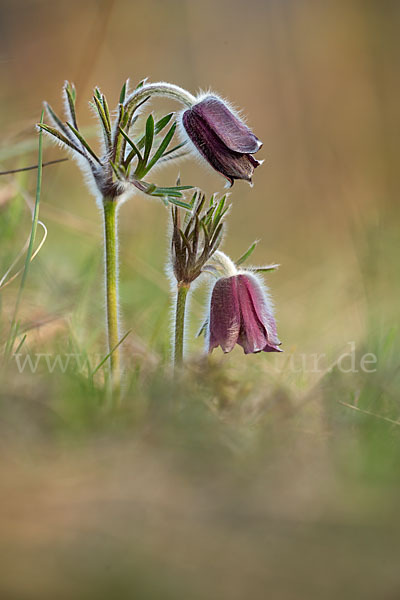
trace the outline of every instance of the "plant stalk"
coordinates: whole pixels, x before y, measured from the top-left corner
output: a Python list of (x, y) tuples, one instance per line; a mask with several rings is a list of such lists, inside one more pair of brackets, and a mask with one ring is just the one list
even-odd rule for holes
[(120, 364), (120, 349), (118, 345), (119, 339), (119, 309), (118, 286), (118, 244), (117, 221), (117, 200), (106, 197), (103, 199), (104, 221), (105, 268), (106, 308), (107, 331), (108, 341), (108, 350), (110, 354), (110, 360), (111, 376), (114, 388), (120, 386), (121, 367)]
[(190, 108), (196, 101), (196, 97), (186, 90), (178, 86), (164, 82), (156, 82), (154, 83), (144, 84), (143, 86), (133, 91), (127, 99), (125, 103), (125, 110), (130, 111), (134, 109), (142, 100), (149, 96), (161, 96), (168, 97), (180, 102)]
[(187, 297), (190, 285), (186, 284), (178, 283), (177, 290), (176, 308), (175, 327), (174, 354), (174, 367), (176, 368), (182, 364), (183, 360), (184, 331), (185, 325), (185, 314)]

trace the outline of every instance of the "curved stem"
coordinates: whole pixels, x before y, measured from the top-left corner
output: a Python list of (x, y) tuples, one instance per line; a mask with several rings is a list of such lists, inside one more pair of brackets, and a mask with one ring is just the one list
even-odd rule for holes
[(189, 285), (187, 284), (178, 283), (177, 291), (175, 323), (174, 356), (174, 366), (175, 368), (182, 364), (183, 360), (184, 330), (185, 322), (185, 313), (187, 296), (189, 291)]
[(130, 111), (138, 104), (147, 97), (153, 95), (169, 97), (180, 102), (190, 108), (196, 102), (196, 98), (188, 91), (175, 85), (164, 82), (153, 83), (145, 84), (141, 87), (130, 94), (125, 103), (125, 110)]
[(117, 200), (106, 197), (103, 199), (104, 221), (105, 263), (106, 310), (108, 343), (108, 350), (110, 354), (110, 361), (112, 381), (115, 387), (119, 387), (120, 381), (120, 350), (117, 346), (119, 341), (119, 329), (118, 316), (119, 310), (118, 287), (118, 246), (117, 223)]

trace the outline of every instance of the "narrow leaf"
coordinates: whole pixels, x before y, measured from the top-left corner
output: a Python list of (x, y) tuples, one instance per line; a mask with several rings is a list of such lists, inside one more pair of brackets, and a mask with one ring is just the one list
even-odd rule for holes
[(144, 162), (147, 163), (151, 150), (153, 142), (154, 136), (154, 119), (151, 113), (147, 119), (146, 124), (145, 137), (144, 158)]
[(145, 78), (139, 82), (135, 89), (137, 90), (144, 86), (145, 82), (146, 84), (147, 78)]
[(251, 269), (253, 272), (260, 273), (277, 270), (279, 268), (280, 264), (272, 264), (270, 265), (269, 265), (258, 267)]
[(100, 160), (92, 149), (87, 142), (75, 127), (68, 122), (67, 121), (67, 125), (71, 130), (83, 146), (96, 161), (100, 164), (102, 164)]
[(238, 266), (244, 263), (251, 255), (254, 251), (258, 243), (258, 240), (256, 240), (236, 262), (236, 266)]
[(57, 115), (52, 108), (48, 103), (45, 103), (46, 110), (47, 110), (50, 116), (63, 133), (69, 138), (71, 139), (71, 134), (67, 127), (66, 126)]
[[(119, 130), (122, 135), (127, 142), (131, 147), (133, 152), (135, 156), (136, 155), (141, 163), (143, 162), (143, 158), (140, 151), (135, 144), (126, 133), (123, 129), (119, 128)], [(125, 162), (125, 165), (129, 164), (133, 158), (133, 155), (130, 159), (130, 155), (129, 154)]]
[(73, 124), (76, 130), (78, 128), (75, 109), (75, 103), (76, 95), (74, 87), (71, 84), (67, 83), (64, 89), (66, 95), (71, 119)]
[[(174, 147), (163, 154), (162, 160), (164, 161), (166, 158), (167, 157), (170, 156), (170, 160), (171, 159), (175, 158), (169, 155), (171, 155), (176, 152), (181, 148), (186, 145), (186, 142), (182, 142)], [(181, 153), (179, 156), (186, 154), (187, 153)]]
[(151, 159), (148, 163), (146, 167), (145, 174), (149, 172), (150, 170), (157, 162), (162, 156), (171, 141), (176, 129), (176, 122), (171, 127)]
[(99, 115), (100, 119), (103, 129), (103, 133), (105, 138), (106, 146), (107, 150), (110, 150), (111, 146), (111, 129), (110, 125), (107, 120), (107, 119), (102, 102), (98, 99), (96, 95), (93, 97), (95, 102), (95, 106)]
[(102, 98), (102, 103), (105, 115), (106, 115), (106, 117), (109, 129), (111, 130), (111, 121), (109, 109), (108, 104), (106, 98), (103, 93)]
[(52, 135), (63, 143), (67, 146), (71, 148), (83, 156), (85, 156), (85, 154), (68, 138), (61, 133), (56, 129), (45, 124), (40, 124), (37, 125), (40, 129)]
[(128, 79), (123, 85), (120, 93), (119, 102), (121, 104), (123, 104), (125, 100), (128, 83)]
[[(162, 131), (169, 122), (174, 114), (175, 113), (169, 113), (156, 122), (154, 128), (154, 135), (156, 135)], [(141, 149), (144, 147), (145, 143), (145, 136), (141, 136), (143, 137), (137, 142), (137, 146)]]

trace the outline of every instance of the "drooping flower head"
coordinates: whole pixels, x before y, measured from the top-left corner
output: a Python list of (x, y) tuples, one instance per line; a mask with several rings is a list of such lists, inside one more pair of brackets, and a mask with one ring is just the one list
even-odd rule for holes
[(255, 274), (250, 271), (238, 272), (227, 277), (221, 277), (216, 281), (211, 294), (207, 324), (207, 348), (209, 353), (219, 345), (225, 353), (230, 352), (237, 343), (241, 346), (246, 354), (261, 352), (280, 352), (279, 346), (280, 342), (277, 336), (276, 325), (271, 304), (266, 291)]
[(227, 178), (232, 186), (235, 179), (241, 179), (251, 182), (254, 169), (261, 164), (252, 155), (260, 149), (262, 144), (250, 129), (232, 111), (219, 97), (208, 95), (183, 112), (182, 117), (182, 125), (187, 135), (201, 156), (217, 171)]

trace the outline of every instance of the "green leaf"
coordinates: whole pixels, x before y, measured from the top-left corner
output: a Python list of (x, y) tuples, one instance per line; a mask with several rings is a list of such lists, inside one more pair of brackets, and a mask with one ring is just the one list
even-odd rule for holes
[(111, 121), (109, 109), (108, 104), (106, 98), (103, 93), (102, 98), (102, 103), (105, 115), (106, 115), (107, 123), (110, 130), (111, 132)]
[(57, 115), (52, 108), (48, 103), (45, 103), (46, 110), (47, 110), (51, 117), (64, 134), (68, 137), (70, 136), (70, 133), (65, 125)]
[(76, 99), (76, 90), (74, 84), (70, 83), (69, 86), (69, 88), (74, 105), (75, 105)]
[(121, 104), (123, 104), (125, 100), (128, 83), (128, 79), (123, 85), (120, 93), (119, 102)]
[(73, 142), (56, 129), (52, 127), (45, 124), (39, 123), (38, 126), (40, 129), (52, 135), (63, 143), (67, 146), (71, 148), (83, 156), (86, 156)]
[[(156, 135), (162, 131), (169, 122), (174, 114), (175, 113), (170, 113), (163, 117), (155, 123), (154, 131), (154, 135)], [(137, 142), (137, 146), (141, 149), (144, 147), (145, 141), (145, 136), (144, 136)]]
[(161, 161), (162, 162), (183, 156), (187, 153), (186, 152), (180, 154), (176, 157), (172, 156), (169, 156), (176, 152), (181, 148), (186, 145), (186, 142), (182, 142), (163, 154)]
[(176, 122), (171, 127), (151, 159), (146, 166), (145, 174), (149, 172), (150, 170), (157, 162), (163, 155), (168, 146), (171, 141), (176, 129)]
[(179, 200), (174, 197), (170, 196), (172, 197), (168, 197), (168, 199), (170, 203), (185, 209), (190, 210), (191, 208), (190, 204), (187, 203)]
[(254, 251), (258, 243), (258, 240), (256, 240), (236, 262), (236, 266), (238, 266), (244, 263), (251, 255)]
[(154, 119), (151, 113), (147, 119), (146, 123), (145, 136), (144, 158), (144, 162), (147, 163), (151, 150), (153, 142), (154, 136)]
[[(140, 163), (143, 163), (143, 158), (140, 151), (135, 144), (126, 133), (123, 129), (119, 128), (119, 130), (122, 135), (127, 142), (131, 147), (132, 151), (128, 156), (124, 163), (126, 167), (131, 161), (135, 155), (138, 157)], [(131, 157), (132, 152), (133, 154)]]
[(266, 272), (273, 271), (277, 270), (279, 268), (280, 264), (272, 264), (270, 265), (269, 265), (258, 267), (251, 269), (253, 272), (260, 273)]
[(124, 119), (125, 111), (123, 104), (120, 103), (118, 107), (118, 114), (115, 132), (113, 140), (113, 157), (114, 161), (118, 161), (119, 163), (119, 158), (121, 150), (121, 145), (123, 140), (120, 129), (122, 125)]
[(223, 223), (220, 223), (218, 227), (216, 229), (210, 244), (210, 246), (213, 252), (215, 252), (218, 248), (222, 240), (223, 234)]
[(96, 95), (94, 95), (95, 108), (97, 109), (103, 129), (103, 132), (105, 139), (107, 151), (111, 148), (111, 128), (107, 120), (107, 119), (102, 102), (98, 99)]
[(147, 78), (145, 78), (139, 82), (135, 89), (137, 90), (144, 86), (145, 82), (146, 84)]
[(225, 204), (226, 199), (226, 195), (224, 195), (221, 199), (216, 208), (213, 215), (213, 222), (219, 221), (219, 217), (220, 217)]
[(175, 113), (169, 113), (157, 121), (155, 125), (155, 134), (157, 134), (161, 132), (166, 126), (170, 121), (174, 114)]
[(75, 108), (76, 93), (74, 88), (71, 84), (67, 83), (65, 86), (64, 90), (66, 95), (70, 113), (71, 119), (73, 124), (76, 129), (78, 128), (77, 123)]
[(96, 96), (99, 101), (101, 101), (102, 97), (102, 95), (99, 89), (99, 88), (96, 87), (94, 91), (94, 95)]
[(87, 142), (79, 132), (74, 126), (67, 122), (67, 125), (71, 130), (84, 147), (95, 160), (100, 164), (102, 164), (100, 160), (92, 149)]
[(110, 160), (109, 162), (112, 168), (117, 179), (120, 179), (120, 174), (117, 166), (114, 162)]
[(185, 235), (181, 229), (179, 229), (179, 233), (184, 244), (188, 252), (189, 256), (191, 255), (191, 249), (190, 244), (188, 240)]
[(160, 189), (164, 189), (176, 191), (183, 191), (191, 189), (195, 188), (192, 186), (185, 185), (187, 186), (175, 186), (163, 188), (158, 188)]

